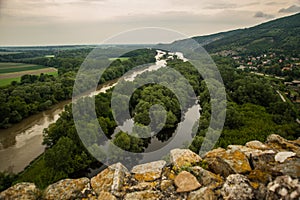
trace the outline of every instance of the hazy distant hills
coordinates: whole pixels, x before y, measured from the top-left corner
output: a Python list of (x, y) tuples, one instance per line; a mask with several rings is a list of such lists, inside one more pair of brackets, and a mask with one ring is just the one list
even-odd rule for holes
[[(300, 54), (300, 12), (298, 14), (278, 19), (268, 22), (259, 25), (251, 28), (241, 29), (205, 36), (194, 37), (192, 38), (202, 45), (208, 52), (213, 53), (221, 52), (225, 50), (231, 50), (240, 54), (257, 53), (269, 52), (271, 51), (278, 52), (293, 53)], [(187, 45), (189, 39), (185, 39), (187, 40), (182, 40), (173, 42), (170, 46), (183, 46)]]

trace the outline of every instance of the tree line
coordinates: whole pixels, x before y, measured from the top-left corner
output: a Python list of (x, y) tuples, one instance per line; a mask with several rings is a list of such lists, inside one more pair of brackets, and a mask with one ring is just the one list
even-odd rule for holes
[[(34, 114), (48, 109), (53, 105), (61, 101), (72, 98), (73, 87), (77, 72), (84, 58), (88, 51), (86, 50), (72, 50), (65, 53), (54, 59), (48, 58), (36, 58), (32, 60), (27, 60), (26, 62), (48, 66), (52, 66), (58, 68), (59, 76), (55, 77), (51, 75), (44, 74), (36, 75), (22, 75), (20, 83), (14, 81), (9, 85), (1, 88), (0, 93), (0, 110), (1, 114), (0, 119), (0, 128), (5, 128), (9, 127), (14, 123), (20, 122), (23, 119)], [(154, 56), (156, 51), (152, 50), (137, 50), (135, 54), (126, 61), (122, 61), (118, 59), (112, 62), (109, 68), (104, 72), (99, 84), (118, 78), (124, 73), (131, 69), (135, 66), (155, 61)], [(108, 57), (101, 58), (104, 62), (96, 61), (94, 62), (98, 65), (93, 66), (95, 71), (100, 64), (108, 62)]]

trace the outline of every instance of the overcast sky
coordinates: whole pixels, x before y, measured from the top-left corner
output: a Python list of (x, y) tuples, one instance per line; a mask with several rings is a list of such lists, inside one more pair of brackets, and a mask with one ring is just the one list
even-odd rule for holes
[[(195, 36), (214, 33), (239, 28), (249, 27), (266, 21), (295, 13), (300, 12), (300, 0), (249, 0), (247, 1), (235, 0), (127, 0), (0, 0), (0, 45), (37, 45), (60, 44), (98, 44), (107, 38), (124, 31), (145, 27), (158, 27), (176, 30), (188, 36)], [(154, 39), (144, 42), (168, 42), (177, 39), (175, 35), (168, 38), (164, 37)]]

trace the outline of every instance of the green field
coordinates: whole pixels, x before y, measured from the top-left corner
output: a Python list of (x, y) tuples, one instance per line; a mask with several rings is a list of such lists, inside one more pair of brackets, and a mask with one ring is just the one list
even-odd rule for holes
[(0, 86), (3, 86), (8, 85), (13, 81), (21, 82), (20, 81), (20, 77), (15, 77), (17, 78), (10, 78), (4, 79), (0, 79)]
[[(5, 86), (11, 84), (12, 81), (15, 81), (20, 82), (21, 77), (7, 78), (3, 79), (2, 80), (0, 76), (0, 87), (3, 86)], [(58, 76), (58, 72), (57, 71), (55, 72), (47, 72), (43, 74), (46, 74), (56, 76)]]
[(18, 63), (0, 63), (0, 74), (10, 73), (17, 72), (33, 70), (36, 70), (46, 68), (45, 66), (35, 65), (26, 64)]
[(14, 81), (20, 82), (21, 75), (22, 76), (26, 74), (39, 75), (42, 73), (57, 76), (58, 74), (57, 70), (53, 68), (48, 68), (44, 66), (36, 65), (32, 64), (16, 63), (0, 63), (0, 86), (4, 86), (8, 85), (13, 81)]
[(0, 51), (0, 55), (6, 55), (13, 54), (17, 54), (21, 52), (10, 52), (4, 51)]
[(117, 58), (109, 58), (109, 61), (113, 61), (118, 59), (122, 61), (125, 61), (129, 59), (129, 57), (119, 57)]
[(0, 62), (0, 69), (7, 68), (9, 68), (22, 67), (26, 66), (24, 67), (33, 66), (32, 64), (17, 63), (10, 63), (2, 62), (4, 63)]

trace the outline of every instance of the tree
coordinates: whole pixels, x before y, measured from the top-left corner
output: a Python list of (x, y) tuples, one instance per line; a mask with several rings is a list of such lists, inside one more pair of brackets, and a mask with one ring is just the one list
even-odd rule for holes
[(114, 144), (119, 147), (123, 149), (124, 150), (130, 151), (131, 141), (130, 137), (129, 136), (129, 135), (124, 132), (120, 131), (115, 137), (115, 139), (113, 141)]
[(3, 171), (5, 172), (0, 172), (0, 192), (10, 187), (13, 182), (14, 181), (15, 181), (17, 177), (16, 176), (15, 174), (7, 172)]
[(48, 166), (58, 171), (61, 171), (65, 173), (65, 174), (69, 174), (74, 172), (75, 165), (74, 164), (73, 158), (76, 146), (74, 144), (72, 140), (66, 137), (61, 137), (58, 141), (56, 145), (55, 145), (50, 149), (47, 150), (45, 154), (45, 161), (47, 165)]

